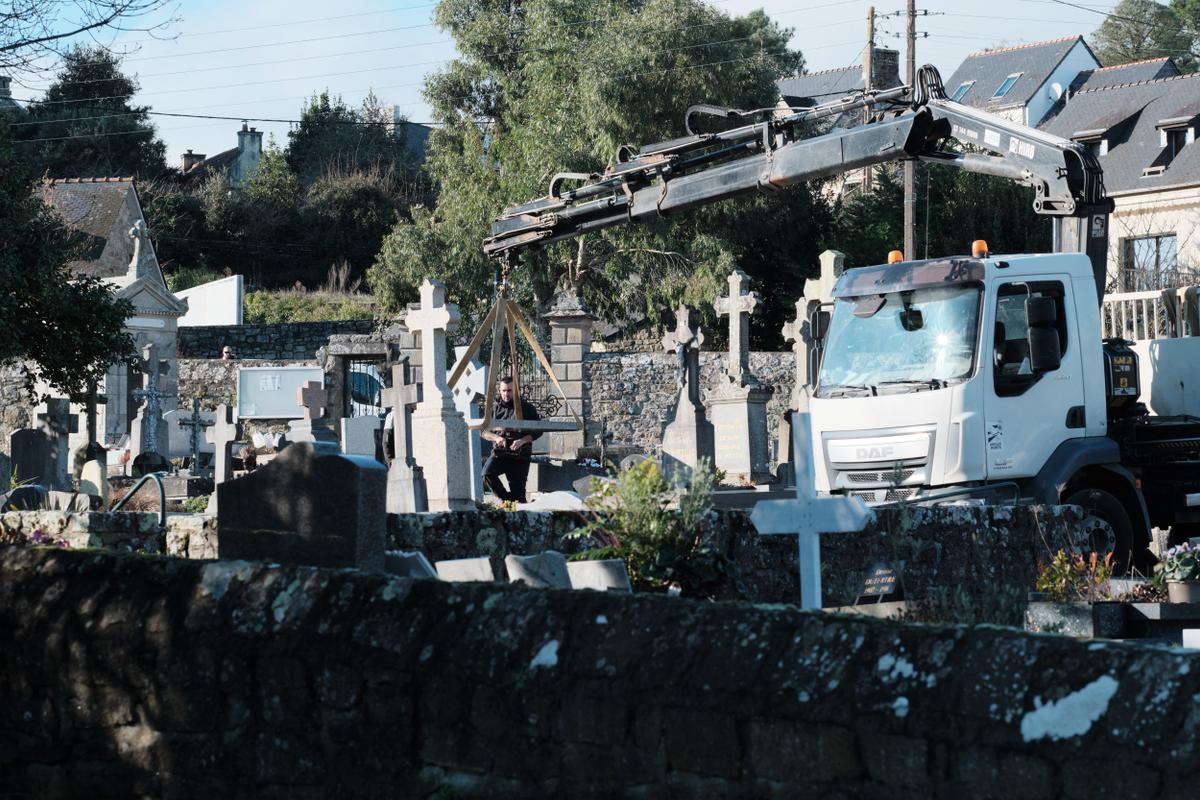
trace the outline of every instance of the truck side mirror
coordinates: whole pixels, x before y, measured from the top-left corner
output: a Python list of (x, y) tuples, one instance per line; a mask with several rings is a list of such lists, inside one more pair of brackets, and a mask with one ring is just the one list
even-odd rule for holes
[(1030, 368), (1035, 375), (1058, 369), (1061, 364), (1061, 345), (1057, 326), (1058, 318), (1056, 301), (1050, 297), (1028, 297), (1025, 304), (1028, 323), (1028, 337), (1030, 349)]

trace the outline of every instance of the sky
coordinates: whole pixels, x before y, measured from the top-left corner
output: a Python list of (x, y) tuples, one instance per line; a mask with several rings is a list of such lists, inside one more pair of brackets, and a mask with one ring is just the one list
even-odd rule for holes
[[(435, 3), (428, 0), (338, 0), (185, 0), (162, 16), (176, 19), (153, 37), (139, 31), (98, 40), (128, 50), (123, 69), (136, 76), (142, 89), (134, 101), (157, 111), (235, 117), (229, 121), (155, 116), (154, 121), (167, 146), (168, 162), (177, 165), (187, 148), (210, 156), (233, 147), (243, 118), (296, 119), (306, 98), (326, 88), (356, 106), (371, 89), (386, 104), (395, 104), (411, 121), (428, 122), (430, 111), (421, 94), (424, 77), (455, 56), (452, 39), (431, 22)], [(947, 80), (966, 55), (979, 50), (1092, 33), (1116, 4), (1055, 0), (918, 0), (917, 64), (933, 63)], [(808, 72), (860, 64), (866, 41), (868, 2), (857, 0), (709, 0), (734, 16), (760, 8), (783, 27), (794, 29), (791, 45), (805, 55)], [(877, 45), (903, 51), (904, 2), (885, 0), (876, 4)], [(48, 80), (16, 75), (12, 95), (19, 100), (39, 97)], [(288, 123), (250, 120), (248, 124), (273, 135), (279, 146), (286, 146)]]

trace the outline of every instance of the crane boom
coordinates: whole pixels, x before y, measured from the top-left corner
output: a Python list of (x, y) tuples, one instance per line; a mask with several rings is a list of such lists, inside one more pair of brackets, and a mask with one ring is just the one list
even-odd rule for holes
[[(1013, 180), (1035, 188), (1034, 212), (1055, 217), (1054, 250), (1086, 252), (1091, 259), (1100, 298), (1105, 285), (1108, 225), (1112, 204), (1105, 192), (1101, 167), (1088, 147), (947, 99), (937, 69), (926, 64), (918, 73), (917, 86), (856, 93), (824, 105), (792, 111), (714, 133), (695, 133), (692, 119), (704, 115), (736, 120), (751, 116), (745, 112), (711, 106), (692, 106), (685, 117), (686, 137), (636, 148), (625, 144), (602, 174), (561, 173), (552, 179), (546, 196), (505, 210), (493, 223), (483, 249), (490, 256), (512, 260), (522, 251), (617, 225), (665, 216), (752, 192), (772, 193), (783, 187), (899, 159), (913, 158)], [(863, 108), (879, 113), (882, 119), (853, 128), (805, 137), (805, 122)], [(950, 137), (985, 152), (960, 152), (944, 147)]]

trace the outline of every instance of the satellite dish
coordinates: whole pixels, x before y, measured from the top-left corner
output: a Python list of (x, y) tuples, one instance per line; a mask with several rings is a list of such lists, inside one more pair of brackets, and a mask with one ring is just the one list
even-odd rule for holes
[(1047, 90), (1052, 100), (1057, 100), (1063, 96), (1063, 87), (1060, 83), (1056, 82), (1051, 84)]

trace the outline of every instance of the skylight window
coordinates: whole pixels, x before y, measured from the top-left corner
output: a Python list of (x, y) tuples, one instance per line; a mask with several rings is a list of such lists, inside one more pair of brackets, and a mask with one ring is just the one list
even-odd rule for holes
[(1011, 89), (1023, 73), (1015, 73), (1007, 76), (1003, 83), (999, 86), (991, 98), (996, 99), (1004, 97)]
[(950, 100), (957, 102), (961, 101), (973, 85), (975, 81), (967, 81), (960, 84), (951, 97)]

